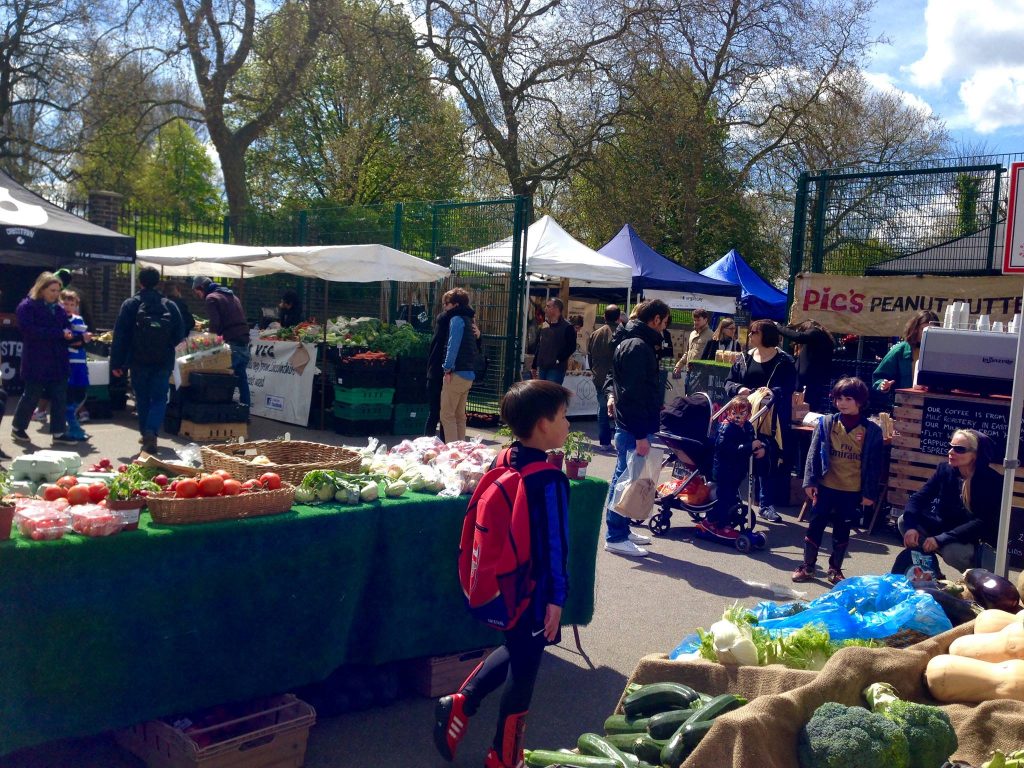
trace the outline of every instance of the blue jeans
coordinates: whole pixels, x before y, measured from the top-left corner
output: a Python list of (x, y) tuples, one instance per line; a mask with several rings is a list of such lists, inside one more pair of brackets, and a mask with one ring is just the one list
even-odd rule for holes
[(140, 433), (144, 436), (149, 435), (157, 435), (161, 429), (166, 411), (169, 383), (172, 367), (168, 366), (133, 366), (130, 370), (132, 387), (134, 392)]
[(538, 368), (538, 378), (541, 380), (551, 381), (560, 385), (563, 383), (565, 375), (565, 370), (557, 367), (552, 367), (548, 368)]
[[(626, 470), (629, 455), (636, 452), (636, 438), (631, 434), (616, 427), (613, 441), (617, 452), (617, 459), (615, 468), (611, 477), (609, 493), (606, 503), (606, 543), (624, 542), (628, 537), (630, 523), (628, 519), (612, 511), (610, 507), (612, 496), (617, 483)], [(648, 436), (649, 441), (652, 436)]]
[(607, 394), (602, 387), (597, 389), (597, 394), (598, 412), (597, 416), (598, 426), (598, 439), (600, 445), (605, 446), (610, 445), (613, 432), (611, 421), (607, 412)]
[(251, 398), (247, 375), (247, 368), (251, 358), (249, 342), (240, 343), (230, 342), (229, 346), (231, 350), (231, 366), (237, 378), (239, 391), (239, 403), (246, 405), (251, 405)]

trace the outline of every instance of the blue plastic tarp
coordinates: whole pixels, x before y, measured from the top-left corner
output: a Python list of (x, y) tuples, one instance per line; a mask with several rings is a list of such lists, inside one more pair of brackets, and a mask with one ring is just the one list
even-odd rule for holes
[(728, 282), (741, 288), (740, 305), (755, 319), (766, 318), (781, 321), (786, 319), (787, 295), (769, 284), (748, 265), (736, 250), (732, 249), (719, 260), (700, 272), (703, 276)]
[(698, 293), (707, 295), (735, 297), (740, 296), (740, 288), (736, 283), (706, 276), (690, 270), (660, 254), (643, 241), (630, 224), (625, 224), (615, 237), (602, 247), (598, 252), (632, 268), (632, 290), (638, 292), (647, 289)]

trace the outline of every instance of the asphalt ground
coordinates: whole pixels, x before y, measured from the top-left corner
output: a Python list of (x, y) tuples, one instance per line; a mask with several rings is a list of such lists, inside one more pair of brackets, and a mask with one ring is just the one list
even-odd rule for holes
[[(769, 537), (767, 550), (747, 555), (715, 543), (695, 538), (687, 516), (677, 513), (667, 534), (654, 540), (648, 558), (632, 559), (601, 552), (597, 559), (595, 616), (591, 624), (578, 628), (582, 652), (576, 647), (571, 630), (563, 630), (561, 646), (551, 648), (541, 667), (526, 731), (527, 748), (574, 747), (577, 736), (586, 731), (600, 732), (604, 719), (611, 713), (637, 661), (648, 653), (667, 653), (697, 627), (708, 627), (734, 600), (750, 607), (762, 600), (811, 599), (828, 590), (825, 580), (793, 585), (789, 575), (800, 562), (805, 525), (796, 521), (797, 507), (779, 507), (783, 522), (757, 524)], [(310, 734), (305, 765), (309, 768), (376, 768), (384, 766), (449, 766), (434, 750), (431, 735), (433, 701), (411, 693), (390, 706), (319, 719)], [(0, 758), (0, 768), (137, 768), (143, 763), (121, 749), (108, 733), (91, 737), (52, 742)], [(104, 456), (117, 463), (131, 459), (138, 452), (137, 433), (129, 415), (123, 411), (112, 421), (90, 421), (84, 426), (93, 439), (79, 448), (87, 465)], [(900, 546), (894, 529), (874, 534), (854, 533), (844, 571), (848, 575), (888, 572)], [(453, 765), (481, 767), (495, 728), (498, 694), (493, 694), (473, 719)], [(249, 439), (267, 439), (290, 433), (292, 438), (350, 445), (362, 441), (328, 432), (309, 430), (253, 417)], [(614, 456), (596, 454), (588, 474), (608, 480), (614, 467)], [(9, 419), (0, 428), (0, 448), (15, 457), (26, 450), (11, 441)], [(161, 457), (170, 458), (187, 440), (161, 437)], [(49, 440), (35, 421), (29, 429), (36, 449), (49, 447)], [(575, 420), (572, 428), (596, 436), (596, 421)], [(830, 540), (827, 533), (818, 564), (822, 575)], [(493, 431), (470, 429), (470, 435), (495, 440)], [(295, 638), (297, 653), (302, 638)]]

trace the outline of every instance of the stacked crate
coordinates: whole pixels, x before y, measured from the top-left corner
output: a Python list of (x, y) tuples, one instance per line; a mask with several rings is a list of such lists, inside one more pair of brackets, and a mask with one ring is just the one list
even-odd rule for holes
[(164, 423), (164, 430), (170, 434), (180, 434), (195, 440), (220, 440), (234, 437), (247, 436), (248, 406), (233, 401), (237, 381), (235, 374), (229, 371), (194, 371), (190, 373), (188, 386), (172, 389)]
[(364, 436), (390, 434), (392, 425), (392, 405), (395, 393), (396, 373), (396, 362), (392, 359), (366, 360), (343, 356), (335, 363), (335, 379), (332, 414), (335, 430), (338, 434)]
[(427, 393), (427, 361), (425, 357), (400, 357), (397, 362), (397, 371), (392, 430), (395, 435), (422, 435), (429, 408)]

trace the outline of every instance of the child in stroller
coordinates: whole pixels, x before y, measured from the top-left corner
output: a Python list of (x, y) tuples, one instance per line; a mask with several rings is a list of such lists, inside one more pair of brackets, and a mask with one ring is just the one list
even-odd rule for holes
[[(746, 397), (737, 397), (714, 415), (709, 397), (703, 392), (683, 398), (678, 398), (661, 413), (661, 429), (657, 435), (669, 449), (665, 464), (674, 463), (672, 479), (659, 487), (655, 504), (658, 510), (647, 524), (653, 533), (660, 536), (669, 530), (673, 510), (685, 510), (697, 525), (698, 534), (735, 547), (742, 552), (764, 548), (768, 540), (763, 533), (754, 531), (754, 515), (747, 505), (739, 499), (738, 488), (747, 472), (751, 453), (764, 455), (764, 446), (756, 439), (750, 422), (751, 406)], [(717, 485), (708, 486), (706, 479), (714, 474)], [(717, 425), (716, 420), (725, 411), (727, 420)]]

